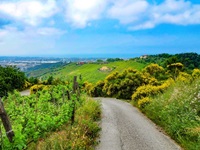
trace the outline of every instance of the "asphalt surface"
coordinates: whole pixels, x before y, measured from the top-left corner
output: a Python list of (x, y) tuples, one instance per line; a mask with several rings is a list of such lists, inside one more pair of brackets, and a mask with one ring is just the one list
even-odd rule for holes
[(147, 118), (140, 112), (135, 108), (128, 103), (118, 100), (110, 98), (95, 98), (101, 100), (102, 104), (103, 113), (102, 120), (101, 124), (102, 128), (99, 145), (96, 148), (96, 150), (180, 150), (181, 148), (172, 140), (167, 136), (160, 131), (159, 131), (158, 127)]
[(20, 93), (22, 96), (26, 96), (30, 95), (30, 89), (26, 89), (28, 90), (21, 91)]

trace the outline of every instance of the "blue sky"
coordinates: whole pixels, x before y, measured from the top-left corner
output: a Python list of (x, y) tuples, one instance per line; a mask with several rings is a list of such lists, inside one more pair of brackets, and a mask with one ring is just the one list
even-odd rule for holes
[(0, 0), (0, 56), (10, 55), (15, 56), (42, 56), (46, 55), (51, 56), (57, 56), (78, 55), (82, 54), (86, 55), (91, 54), (98, 55), (102, 54), (107, 55), (124, 55), (170, 53), (195, 52), (200, 53), (200, 0), (111, 0), (8, 0)]

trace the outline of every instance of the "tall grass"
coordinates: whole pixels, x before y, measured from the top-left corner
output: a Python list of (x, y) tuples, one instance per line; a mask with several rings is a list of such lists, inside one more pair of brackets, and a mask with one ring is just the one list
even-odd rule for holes
[(151, 103), (144, 108), (143, 110), (145, 114), (164, 129), (169, 135), (186, 149), (189, 150), (199, 150), (200, 148), (200, 80), (196, 80), (191, 83), (178, 82), (167, 90), (164, 94), (161, 94), (156, 97), (151, 99)]
[(98, 122), (100, 120), (100, 116), (101, 112), (100, 103), (91, 99), (87, 97), (85, 97), (83, 103), (83, 105), (76, 110), (75, 118), (75, 122), (73, 125), (69, 124), (65, 125), (62, 130), (52, 133), (47, 137), (43, 139), (42, 139), (35, 145), (29, 146), (29, 150), (33, 149), (42, 150), (92, 150), (97, 143), (95, 139), (98, 137), (100, 129)]

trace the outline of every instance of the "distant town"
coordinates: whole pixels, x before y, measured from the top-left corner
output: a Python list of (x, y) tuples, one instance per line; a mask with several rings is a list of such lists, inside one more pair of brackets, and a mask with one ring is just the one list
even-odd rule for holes
[(93, 62), (97, 61), (97, 58), (62, 58), (44, 57), (14, 57), (0, 56), (0, 65), (3, 66), (15, 66), (20, 69), (20, 70), (25, 71), (36, 66), (44, 64), (53, 64), (62, 62), (63, 63), (78, 62), (76, 63), (85, 62)]

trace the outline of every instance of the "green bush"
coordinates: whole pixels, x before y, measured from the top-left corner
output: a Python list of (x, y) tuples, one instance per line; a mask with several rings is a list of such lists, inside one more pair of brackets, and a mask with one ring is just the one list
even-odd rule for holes
[(12, 92), (16, 89), (21, 90), (23, 89), (25, 84), (26, 78), (24, 73), (14, 66), (8, 66), (4, 67), (0, 66), (0, 97), (7, 96), (8, 92)]

